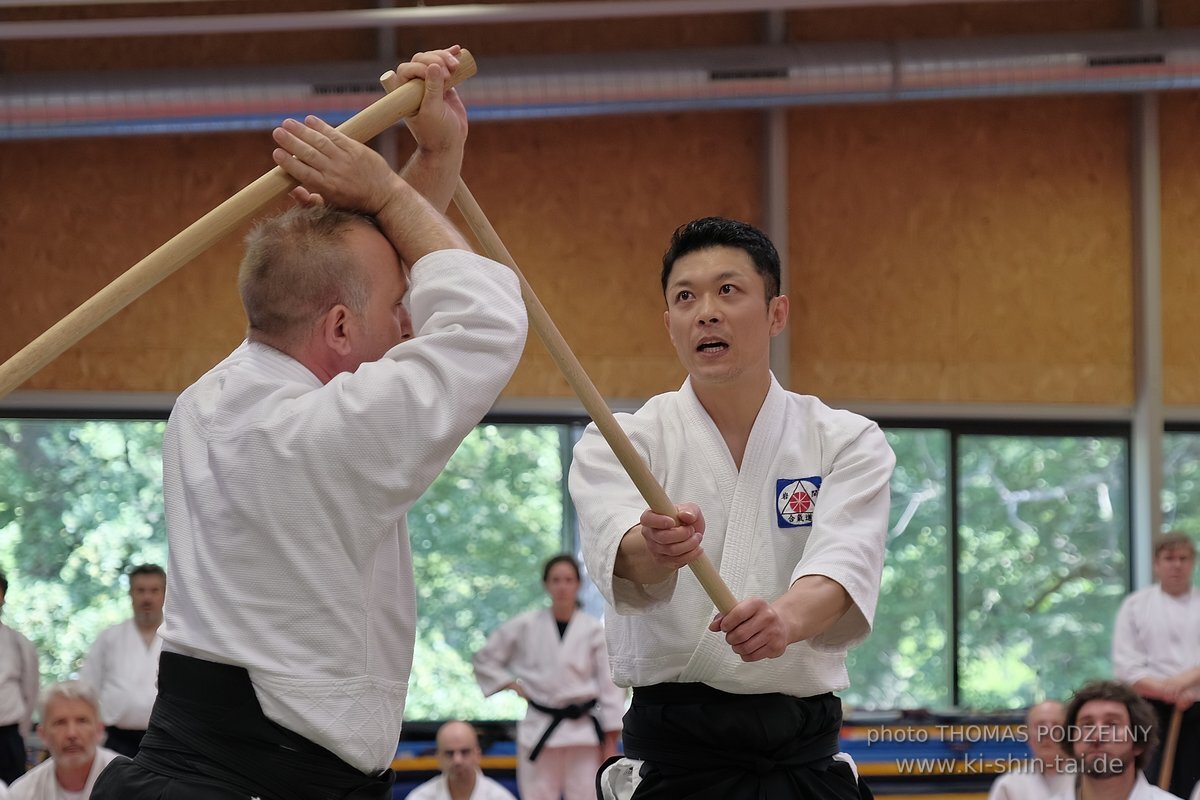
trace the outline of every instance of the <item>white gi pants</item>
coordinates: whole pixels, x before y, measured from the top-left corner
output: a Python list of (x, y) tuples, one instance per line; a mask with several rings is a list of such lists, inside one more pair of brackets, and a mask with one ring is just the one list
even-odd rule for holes
[(596, 793), (595, 784), (597, 771), (601, 762), (599, 745), (580, 745), (576, 746), (546, 746), (540, 752), (536, 761), (530, 762), (528, 758), (529, 748), (518, 747), (517, 779), (520, 797), (524, 800), (559, 800), (561, 796), (567, 800), (594, 800)]

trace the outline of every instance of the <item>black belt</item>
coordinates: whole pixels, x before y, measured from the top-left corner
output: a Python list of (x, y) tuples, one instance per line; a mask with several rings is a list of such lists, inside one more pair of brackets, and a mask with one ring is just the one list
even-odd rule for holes
[(598, 699), (594, 698), (586, 702), (573, 704), (560, 708), (548, 707), (527, 699), (529, 705), (539, 711), (552, 717), (551, 722), (535, 746), (530, 752), (528, 757), (531, 762), (535, 761), (551, 735), (564, 719), (578, 719), (587, 714), (593, 723), (600, 743), (603, 744), (605, 737), (603, 729), (599, 721), (594, 714), (588, 714), (598, 703)]
[(158, 693), (147, 733), (135, 761), (155, 774), (191, 778), (197, 774), (267, 800), (327, 799), (389, 796), (395, 774), (389, 769), (377, 776), (367, 776), (325, 748), (265, 717), (246, 669), (202, 660), (164, 651), (160, 658)]
[[(632, 704), (625, 717), (622, 739), (627, 757), (668, 765), (684, 771), (702, 771), (720, 764), (759, 774), (799, 767), (826, 759), (840, 751), (841, 702), (830, 693), (802, 699), (777, 693), (741, 695), (729, 693), (698, 683), (672, 683), (634, 688)], [(718, 727), (711, 724), (715, 718), (725, 723)]]

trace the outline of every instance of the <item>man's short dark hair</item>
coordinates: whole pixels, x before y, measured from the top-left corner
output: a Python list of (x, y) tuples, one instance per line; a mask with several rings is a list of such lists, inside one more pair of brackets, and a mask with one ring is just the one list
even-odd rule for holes
[(1128, 684), (1113, 680), (1099, 680), (1088, 683), (1075, 692), (1067, 706), (1065, 722), (1066, 735), (1060, 744), (1069, 756), (1075, 757), (1074, 744), (1080, 737), (1080, 731), (1076, 721), (1083, 705), (1092, 701), (1112, 701), (1126, 705), (1130, 720), (1130, 732), (1134, 742), (1142, 747), (1142, 751), (1135, 757), (1135, 767), (1142, 770), (1158, 745), (1157, 717), (1153, 707)]
[(747, 253), (764, 282), (767, 302), (780, 294), (781, 276), (780, 258), (774, 245), (764, 233), (748, 223), (721, 217), (704, 217), (685, 224), (676, 229), (662, 261), (661, 284), (665, 296), (669, 278), (675, 262), (684, 255), (713, 247), (724, 246), (739, 249)]
[(0, 572), (0, 593), (7, 594), (9, 584), (7, 579), (3, 572)]
[(135, 577), (146, 575), (160, 577), (165, 585), (166, 579), (166, 572), (162, 567), (156, 564), (146, 563), (134, 567), (129, 571), (128, 576), (131, 583)]
[(1156, 558), (1165, 550), (1178, 547), (1186, 549), (1195, 555), (1196, 551), (1196, 544), (1189, 535), (1180, 531), (1169, 531), (1155, 536), (1152, 541), (1153, 556)]

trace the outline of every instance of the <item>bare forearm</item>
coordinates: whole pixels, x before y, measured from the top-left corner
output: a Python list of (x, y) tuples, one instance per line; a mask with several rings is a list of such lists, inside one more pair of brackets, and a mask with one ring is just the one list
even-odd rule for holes
[(615, 576), (643, 585), (657, 584), (667, 580), (674, 574), (675, 570), (668, 567), (661, 566), (654, 562), (647, 548), (645, 539), (640, 531), (640, 525), (636, 525), (625, 533), (620, 543), (615, 561), (614, 572)]
[(1188, 689), (1200, 688), (1200, 666), (1183, 671), (1174, 677), (1174, 681), (1178, 683), (1183, 688), (1190, 688)]
[(464, 238), (442, 213), (438, 211), (412, 186), (401, 180), (394, 180), (390, 199), (376, 215), (381, 228), (402, 259), (410, 265), (431, 252), (449, 249), (471, 250)]
[(786, 622), (788, 630), (788, 639), (790, 643), (808, 640), (824, 632), (840, 619), (854, 605), (851, 597), (841, 584), (829, 577), (818, 575), (808, 575), (800, 578), (778, 599), (772, 605)]
[(451, 148), (435, 151), (418, 148), (400, 171), (401, 176), (428, 200), (431, 205), (439, 211), (445, 213), (449, 206), (458, 183), (463, 157), (463, 147), (451, 147)]

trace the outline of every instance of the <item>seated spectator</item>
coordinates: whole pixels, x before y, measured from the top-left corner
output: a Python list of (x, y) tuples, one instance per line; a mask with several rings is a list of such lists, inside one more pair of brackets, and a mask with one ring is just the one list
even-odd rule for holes
[(476, 732), (472, 726), (462, 721), (451, 721), (442, 725), (437, 732), (437, 758), (439, 769), (442, 774), (416, 787), (408, 796), (409, 800), (515, 800), (512, 794), (496, 781), (483, 775), (480, 766), (481, 753)]
[(993, 783), (988, 796), (989, 800), (1047, 800), (1062, 791), (1069, 790), (1073, 784), (1073, 775), (1067, 772), (1068, 767), (1059, 743), (1064, 732), (1065, 707), (1057, 701), (1045, 701), (1030, 708), (1026, 717), (1026, 735), (1033, 759), (1028, 768), (1003, 774)]
[(100, 745), (104, 737), (104, 729), (100, 719), (99, 703), (95, 693), (87, 684), (77, 681), (66, 681), (49, 685), (42, 691), (39, 701), (39, 723), (37, 731), (51, 756), (13, 783), (10, 792), (11, 800), (58, 800), (90, 797), (93, 785), (104, 767), (118, 755)]
[(1078, 787), (1072, 786), (1056, 795), (1054, 800), (1173, 800), (1176, 796), (1150, 785), (1142, 771), (1158, 743), (1156, 716), (1152, 707), (1127, 684), (1109, 680), (1089, 683), (1077, 691), (1067, 706), (1065, 736), (1062, 747), (1076, 762), (1074, 771), (1078, 773)]

